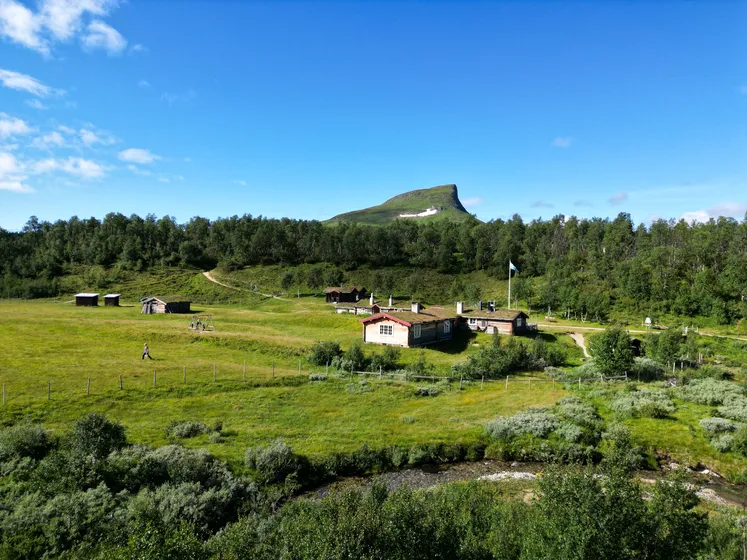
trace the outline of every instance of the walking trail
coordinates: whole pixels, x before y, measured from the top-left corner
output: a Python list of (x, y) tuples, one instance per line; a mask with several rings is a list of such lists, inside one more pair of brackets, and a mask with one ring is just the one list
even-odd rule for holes
[[(238, 291), (250, 291), (246, 289), (239, 287), (229, 285), (222, 282), (213, 277), (210, 271), (206, 271), (202, 274), (210, 281), (226, 288)], [(284, 300), (284, 298), (271, 294), (259, 293), (263, 296), (268, 298), (272, 298), (280, 300)]]
[(570, 332), (567, 334), (573, 339), (576, 344), (582, 348), (584, 356), (589, 359), (591, 356), (587, 350), (585, 343), (584, 335), (580, 333)]

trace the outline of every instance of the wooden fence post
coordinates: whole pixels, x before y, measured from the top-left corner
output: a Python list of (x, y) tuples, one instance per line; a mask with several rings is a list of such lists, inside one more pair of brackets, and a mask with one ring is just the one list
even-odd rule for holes
[(275, 374), (275, 368), (274, 359), (272, 362), (272, 377), (274, 380)]
[(298, 369), (299, 376), (301, 373), (301, 360), (299, 360)]
[(462, 390), (463, 380), (463, 373), (460, 373), (460, 384), (459, 389)]
[(87, 395), (90, 395), (90, 391), (91, 379), (92, 378), (88, 377), (87, 382)]
[(529, 378), (528, 383), (528, 388), (531, 389), (531, 378)]
[(578, 386), (580, 390), (581, 384), (581, 378), (579, 378), (578, 381)]
[(484, 385), (484, 374), (482, 375), (481, 384), (481, 390), (483, 389)]
[(48, 400), (51, 400), (51, 382), (48, 382)]
[(329, 371), (329, 362), (327, 362), (325, 368), (325, 374), (328, 375)]
[(244, 360), (243, 367), (243, 380), (246, 380), (246, 360)]
[(379, 377), (381, 380), (383, 376), (383, 366), (380, 366), (380, 370)]
[(3, 383), (3, 406), (7, 405), (6, 404), (6, 385), (7, 384)]
[(216, 380), (216, 375), (217, 377), (216, 368), (216, 364), (214, 361), (214, 372), (213, 370), (214, 376), (214, 383)]
[(153, 375), (153, 386), (156, 387), (157, 387), (157, 376), (156, 371), (154, 368)]
[(123, 390), (123, 377), (121, 373), (119, 376), (119, 389), (122, 390)]
[(507, 374), (506, 379), (505, 387), (506, 391), (508, 389), (509, 381), (509, 377)]

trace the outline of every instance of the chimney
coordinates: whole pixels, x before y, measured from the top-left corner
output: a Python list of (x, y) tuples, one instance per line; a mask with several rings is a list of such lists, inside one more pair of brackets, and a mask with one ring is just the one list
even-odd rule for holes
[(463, 314), (464, 309), (463, 308), (463, 302), (459, 301), (457, 302), (456, 303), (456, 313), (459, 315)]
[(370, 305), (373, 306), (374, 304), (374, 295), (373, 291), (370, 295)]
[(419, 302), (412, 302), (411, 307), (411, 311), (416, 314), (420, 312), (421, 307)]
[(390, 293), (389, 297), (389, 301), (388, 303), (389, 307), (393, 307), (393, 297)]

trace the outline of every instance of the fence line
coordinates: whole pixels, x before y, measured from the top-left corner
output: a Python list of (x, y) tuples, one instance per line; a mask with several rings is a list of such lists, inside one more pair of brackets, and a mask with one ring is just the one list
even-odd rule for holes
[[(602, 383), (621, 380), (629, 381), (627, 373), (625, 375), (583, 379), (583, 378), (562, 380), (541, 378), (507, 376), (503, 379), (485, 379), (484, 375), (479, 379), (481, 390), (485, 383), (504, 383), (507, 391), (511, 383), (525, 384), (529, 389), (533, 384), (551, 383), (554, 389), (556, 384), (576, 384), (580, 387), (582, 383)], [(380, 368), (379, 372), (363, 371), (356, 371), (351, 368), (350, 372), (339, 371), (344, 376), (374, 376), (380, 379), (387, 378), (408, 381), (427, 381), (432, 382), (445, 381), (449, 383), (458, 381), (461, 390), (464, 382), (463, 375), (455, 376), (419, 375), (406, 372), (385, 372)], [(246, 375), (247, 365), (245, 359), (242, 364), (237, 364), (241, 371), (240, 378), (227, 377), (222, 379), (218, 377), (217, 363), (213, 361), (212, 382), (204, 381), (205, 371), (200, 372), (202, 379), (191, 384), (208, 386), (214, 383), (235, 382), (239, 384), (247, 381), (256, 382), (258, 378), (254, 377), (248, 380)], [(280, 371), (291, 372), (283, 375), (280, 379), (308, 376), (319, 372), (310, 370), (303, 371), (301, 362), (299, 362), (297, 373), (293, 370), (285, 369)], [(141, 372), (131, 378), (138, 381), (129, 386), (135, 385), (134, 390), (147, 390), (148, 385)], [(2, 407), (7, 406), (9, 388), (7, 383), (3, 383), (3, 390)], [(119, 391), (125, 391), (124, 376), (120, 373), (115, 381)], [(273, 360), (270, 367), (252, 366), (252, 369), (269, 370), (275, 380), (275, 364)], [(152, 388), (159, 389), (158, 378), (159, 369), (153, 369)], [(85, 395), (90, 397), (92, 388), (92, 377), (86, 377)], [(187, 374), (187, 364), (182, 367), (182, 385), (189, 385)], [(47, 401), (52, 401), (52, 381), (47, 381)], [(33, 394), (33, 390), (22, 390), (26, 400), (35, 401), (34, 396), (28, 397), (29, 393)], [(68, 390), (62, 392), (68, 395), (77, 391), (70, 391), (70, 382), (63, 383)], [(169, 382), (164, 383), (162, 378), (161, 388), (169, 388)], [(329, 373), (328, 366), (321, 371)], [(101, 386), (97, 379), (95, 385)], [(469, 381), (478, 382), (477, 378)], [(233, 368), (235, 364), (227, 364)], [(269, 379), (265, 377), (259, 379)]]

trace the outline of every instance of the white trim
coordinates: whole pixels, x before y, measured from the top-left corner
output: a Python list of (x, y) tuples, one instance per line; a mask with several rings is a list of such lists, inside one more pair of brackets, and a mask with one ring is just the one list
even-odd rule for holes
[(420, 338), (422, 334), (422, 325), (423, 324), (417, 323), (413, 325), (413, 337), (416, 338)]

